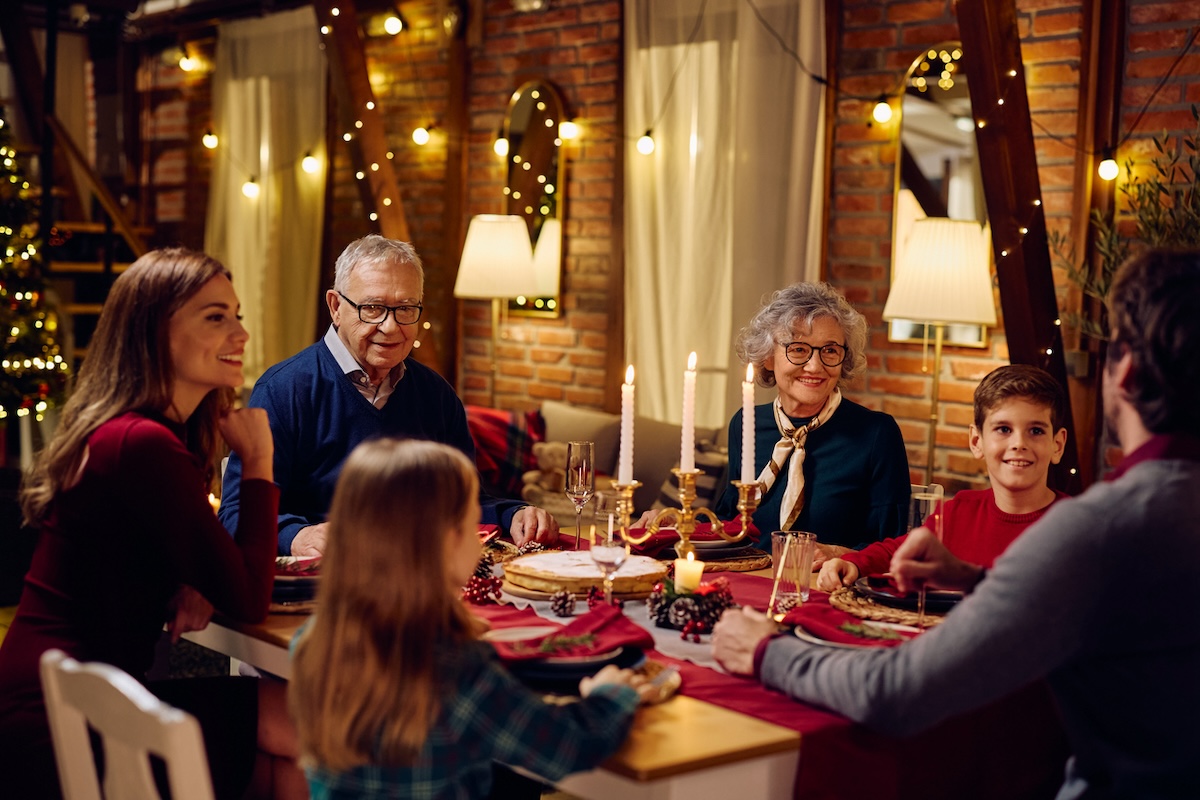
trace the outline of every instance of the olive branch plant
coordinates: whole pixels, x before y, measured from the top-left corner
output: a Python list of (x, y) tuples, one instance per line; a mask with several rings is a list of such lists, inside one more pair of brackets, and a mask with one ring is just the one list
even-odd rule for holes
[(1143, 179), (1135, 173), (1133, 159), (1125, 160), (1124, 171), (1129, 178), (1117, 187), (1125, 202), (1125, 209), (1104, 212), (1093, 208), (1090, 219), (1093, 230), (1094, 266), (1080, 262), (1072, 241), (1060, 231), (1052, 231), (1048, 237), (1055, 264), (1064, 270), (1069, 280), (1079, 286), (1084, 295), (1097, 301), (1099, 312), (1095, 318), (1073, 312), (1062, 315), (1064, 322), (1086, 336), (1102, 340), (1108, 340), (1106, 300), (1117, 268), (1134, 252), (1146, 247), (1200, 247), (1200, 110), (1194, 104), (1191, 108), (1194, 125), (1193, 131), (1180, 137), (1181, 147), (1170, 147), (1171, 137), (1166, 131), (1151, 140), (1155, 153), (1150, 162), (1151, 170)]

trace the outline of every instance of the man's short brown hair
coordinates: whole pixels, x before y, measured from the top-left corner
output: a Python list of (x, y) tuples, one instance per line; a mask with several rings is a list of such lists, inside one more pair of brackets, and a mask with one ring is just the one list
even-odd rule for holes
[(1066, 395), (1059, 383), (1046, 371), (1034, 366), (1021, 364), (1001, 366), (986, 376), (974, 392), (974, 421), (977, 428), (982, 429), (987, 414), (1009, 398), (1018, 397), (1049, 408), (1052, 434), (1062, 428), (1066, 415)]
[(1128, 351), (1132, 356), (1132, 376), (1128, 386), (1129, 398), (1147, 429), (1154, 433), (1185, 432), (1200, 435), (1200, 416), (1195, 410), (1200, 384), (1200, 250), (1151, 249), (1129, 260), (1119, 269), (1109, 296), (1112, 337), (1109, 360), (1117, 360)]

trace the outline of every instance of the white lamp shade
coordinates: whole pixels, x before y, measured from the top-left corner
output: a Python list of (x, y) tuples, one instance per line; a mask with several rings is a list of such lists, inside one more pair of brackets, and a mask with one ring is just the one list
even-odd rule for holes
[(533, 255), (533, 262), (537, 286), (534, 297), (557, 297), (560, 292), (562, 232), (561, 221), (552, 218), (544, 220)]
[(963, 324), (996, 325), (996, 314), (988, 261), (988, 235), (978, 223), (944, 218), (926, 218), (912, 221), (908, 238), (899, 253), (894, 278), (883, 313), (884, 320), (903, 319), (939, 324)]
[(507, 298), (533, 294), (537, 287), (528, 228), (522, 217), (514, 215), (477, 215), (470, 221), (454, 290), (454, 296), (461, 298)]

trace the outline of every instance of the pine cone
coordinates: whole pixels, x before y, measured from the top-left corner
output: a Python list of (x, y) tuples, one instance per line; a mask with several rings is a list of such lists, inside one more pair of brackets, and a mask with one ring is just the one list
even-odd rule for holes
[(786, 597), (779, 597), (776, 599), (775, 610), (776, 613), (784, 614), (796, 607), (797, 603), (797, 598), (793, 596)]
[(665, 612), (666, 600), (665, 591), (659, 583), (646, 599), (647, 610), (650, 618), (654, 620), (659, 620), (661, 614)]
[(547, 549), (543, 543), (535, 541), (529, 541), (518, 548), (517, 555), (521, 556), (544, 551)]
[(575, 611), (577, 600), (575, 594), (564, 589), (556, 592), (552, 595), (550, 601), (551, 609), (556, 616), (563, 617), (569, 617), (573, 615)]
[(670, 623), (673, 627), (681, 629), (690, 621), (697, 620), (699, 613), (698, 605), (695, 600), (689, 597), (681, 597), (672, 604), (668, 613), (668, 618)]
[(489, 578), (493, 577), (493, 571), (494, 559), (491, 553), (484, 552), (481, 557), (474, 571), (474, 575), (483, 578)]

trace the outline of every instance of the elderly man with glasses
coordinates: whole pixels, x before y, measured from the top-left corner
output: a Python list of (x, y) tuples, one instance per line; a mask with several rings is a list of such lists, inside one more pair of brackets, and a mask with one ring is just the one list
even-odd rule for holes
[[(451, 386), (433, 370), (408, 357), (415, 343), (421, 313), (424, 276), (420, 258), (409, 244), (370, 234), (348, 245), (336, 261), (334, 287), (325, 293), (332, 323), (322, 340), (267, 370), (254, 386), (249, 405), (267, 410), (275, 443), (275, 482), (280, 486), (279, 554), (305, 556), (322, 554), (325, 542), (325, 517), (342, 463), (357, 443), (379, 436), (400, 436), (438, 441), (456, 447), (474, 459), (474, 449), (463, 405)], [(558, 526), (548, 512), (514, 501), (499, 500), (481, 493), (484, 523), (498, 524), (519, 545), (531, 540), (550, 541), (557, 536)], [(237, 529), (241, 464), (235, 453), (226, 467), (219, 518), (228, 530)]]
[[(904, 533), (910, 490), (907, 456), (899, 427), (890, 415), (868, 409), (842, 396), (842, 389), (866, 367), (867, 324), (864, 318), (838, 293), (825, 283), (798, 283), (776, 292), (739, 334), (735, 347), (739, 359), (753, 366), (758, 383), (776, 387), (777, 397), (772, 403), (756, 406), (754, 424), (757, 479), (766, 486), (753, 519), (768, 549), (772, 530), (799, 530), (817, 533), (819, 544), (813, 567), (852, 548)], [(741, 463), (741, 410), (732, 417), (729, 430), (731, 471)], [(736, 515), (737, 492), (730, 484), (716, 506), (717, 515), (728, 519)]]

